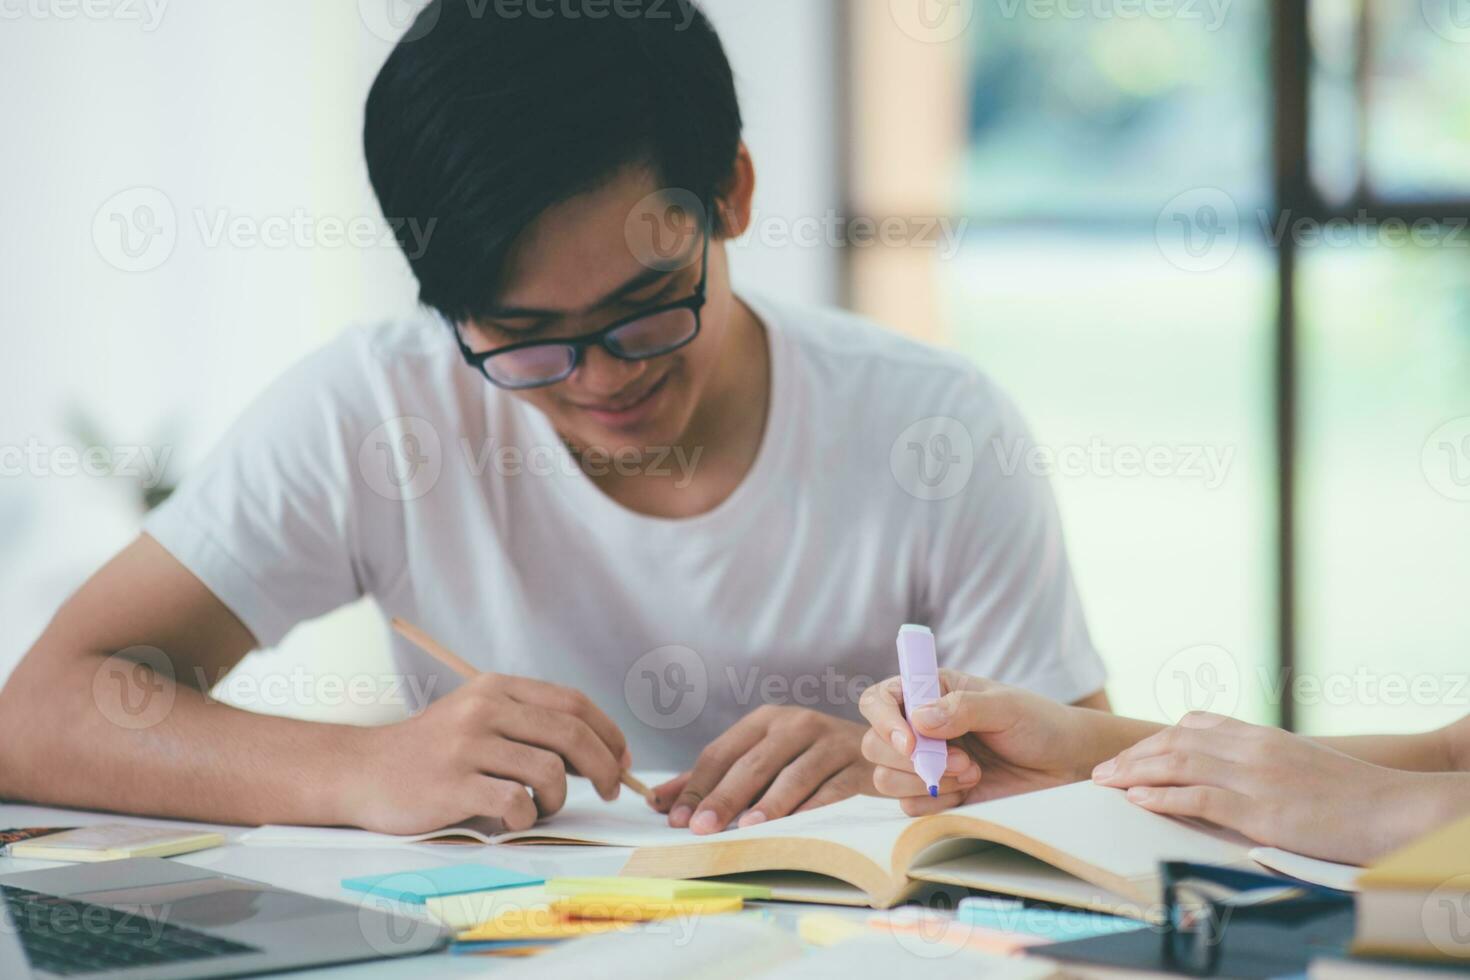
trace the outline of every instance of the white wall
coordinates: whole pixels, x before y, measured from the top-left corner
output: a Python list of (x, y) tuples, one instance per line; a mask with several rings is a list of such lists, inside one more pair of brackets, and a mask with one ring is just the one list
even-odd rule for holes
[(802, 227), (841, 208), (842, 189), (838, 179), (842, 149), (836, 143), (838, 109), (835, 5), (847, 0), (704, 0), (703, 6), (720, 31), (735, 72), (746, 121), (746, 137), (757, 167), (756, 227), (732, 248), (737, 287), (742, 284), (787, 297), (819, 304), (838, 301), (839, 254), (836, 249), (799, 245)]
[[(67, 461), (54, 453), (91, 444), (66, 429), (67, 413), (82, 411), (101, 422), (104, 445), (169, 450), (177, 474), (188, 471), (271, 377), (347, 324), (411, 310), (415, 291), (406, 264), (390, 243), (333, 244), (327, 236), (379, 218), (360, 152), (360, 130), (365, 92), (390, 47), (391, 13), (408, 9), (400, 0), (317, 2), (266, 0), (229, 4), (152, 2), (135, 4), (9, 4), (0, 12), (0, 129), (7, 145), (0, 157), (0, 468), (0, 669), (14, 664), (67, 593), (137, 532), (136, 487), (124, 478), (66, 476)], [(710, 0), (707, 6), (726, 39), (737, 72), (760, 174), (757, 209), (779, 226), (836, 206), (831, 0)], [(734, 246), (738, 283), (804, 300), (828, 302), (836, 295), (836, 255), (822, 248), (773, 247), (749, 239)], [(376, 665), (385, 645), (371, 611), (355, 610), (293, 635), (273, 664), (311, 656), (316, 664)], [(149, 240), (131, 230), (136, 257), (126, 253), (119, 220), (163, 231)], [(213, 238), (219, 228), (257, 237)], [(285, 232), (284, 244), (262, 240), (273, 229)]]

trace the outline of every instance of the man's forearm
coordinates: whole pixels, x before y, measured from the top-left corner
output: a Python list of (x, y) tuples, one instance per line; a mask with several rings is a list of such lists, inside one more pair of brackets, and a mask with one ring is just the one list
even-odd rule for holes
[(20, 665), (0, 695), (0, 795), (39, 803), (238, 824), (285, 823), (332, 824), (351, 820), (349, 775), (362, 761), (353, 752), (361, 729), (262, 716), (208, 700), (202, 692), (148, 671), (101, 657), (66, 655), (49, 657), (39, 648)]

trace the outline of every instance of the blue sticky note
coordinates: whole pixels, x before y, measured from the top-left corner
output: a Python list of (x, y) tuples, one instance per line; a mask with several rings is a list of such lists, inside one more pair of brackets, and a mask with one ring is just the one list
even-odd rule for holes
[(485, 865), (465, 864), (412, 871), (345, 879), (341, 883), (344, 888), (404, 902), (423, 904), (429, 898), (465, 894), (509, 888), (542, 884), (545, 879)]
[(969, 899), (962, 901), (956, 911), (957, 920), (978, 927), (1039, 937), (1054, 942), (1064, 942), (1134, 931), (1147, 928), (1145, 923), (1132, 919), (1095, 912), (1038, 907), (998, 908), (979, 903), (971, 904)]

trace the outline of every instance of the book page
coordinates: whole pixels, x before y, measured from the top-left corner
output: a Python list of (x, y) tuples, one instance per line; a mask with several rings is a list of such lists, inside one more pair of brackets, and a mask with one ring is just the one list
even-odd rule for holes
[(295, 846), (369, 849), (425, 843), (476, 843), (487, 844), (536, 839), (631, 846), (686, 841), (694, 836), (688, 831), (668, 828), (666, 817), (652, 810), (639, 794), (624, 787), (617, 801), (605, 803), (586, 779), (569, 777), (567, 799), (562, 810), (525, 831), (505, 832), (498, 819), (484, 818), (430, 832), (410, 835), (383, 834), (352, 828), (269, 825), (246, 832), (238, 838), (241, 843), (266, 846)]
[(499, 830), (498, 822), (488, 820), (477, 824), (469, 824), (421, 834), (407, 835), (382, 834), (353, 828), (282, 825), (266, 825), (243, 833), (237, 839), (237, 843), (258, 846), (363, 849), (372, 849), (421, 844), (453, 844), (457, 843), (488, 844)]
[(1361, 867), (1317, 859), (1273, 847), (1253, 847), (1249, 853), (1250, 858), (1270, 870), (1304, 881), (1343, 891), (1358, 891), (1356, 879), (1365, 870)]
[(750, 828), (730, 831), (712, 837), (694, 839), (749, 840), (775, 838), (818, 839), (847, 847), (868, 857), (881, 868), (887, 870), (891, 868), (893, 847), (899, 836), (916, 819), (906, 816), (896, 800), (864, 796), (855, 796), (834, 804), (763, 823)]
[(692, 845), (713, 841), (728, 842), (784, 837), (817, 838), (842, 844), (871, 857), (881, 868), (890, 868), (892, 844), (912, 819), (903, 814), (896, 801), (859, 796), (825, 807), (772, 820), (746, 829), (733, 829), (714, 835), (697, 836), (688, 830), (668, 828), (666, 816), (653, 811), (637, 794), (625, 790), (616, 802), (604, 803), (585, 780), (570, 779), (567, 804), (561, 811), (526, 831), (497, 835), (495, 842), (538, 840), (575, 841), (637, 847)]
[(1130, 902), (1127, 898), (1087, 882), (1040, 860), (1005, 847), (987, 846), (981, 849), (931, 862), (924, 860), (910, 869), (909, 874), (914, 878), (926, 881), (960, 886), (1110, 913), (1118, 913)]
[(526, 830), (496, 834), (494, 843), (523, 842), (573, 842), (634, 847), (686, 842), (699, 839), (687, 829), (676, 829), (668, 826), (666, 815), (657, 812), (636, 792), (624, 787), (616, 801), (603, 801), (590, 782), (580, 777), (569, 777), (566, 801), (562, 809)]
[(773, 820), (747, 829), (731, 829), (717, 835), (697, 836), (686, 828), (669, 828), (666, 815), (654, 811), (640, 795), (625, 788), (616, 801), (603, 802), (587, 779), (569, 778), (566, 803), (561, 810), (526, 830), (502, 833), (494, 821), (486, 820), (425, 834), (398, 836), (344, 828), (267, 826), (242, 834), (239, 841), (252, 845), (373, 848), (465, 838), (484, 843), (582, 843), (635, 847), (657, 847), (792, 836), (827, 839), (863, 852), (885, 870), (891, 866), (891, 848), (899, 833), (911, 822), (895, 801), (860, 796), (826, 807)]
[(1014, 831), (1067, 856), (1117, 876), (1132, 879), (1156, 876), (1160, 860), (1183, 860), (1215, 864), (1243, 864), (1250, 844), (1237, 834), (1155, 814), (1127, 801), (1124, 792), (1085, 781), (1041, 791), (957, 808), (949, 813), (991, 823)]

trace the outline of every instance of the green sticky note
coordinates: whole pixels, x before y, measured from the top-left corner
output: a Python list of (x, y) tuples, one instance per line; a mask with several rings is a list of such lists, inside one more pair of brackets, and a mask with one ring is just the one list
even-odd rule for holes
[(685, 899), (719, 897), (735, 897), (752, 900), (768, 900), (771, 896), (771, 889), (767, 887), (703, 880), (686, 880), (614, 876), (583, 878), (554, 878), (547, 881), (545, 886), (548, 893), (566, 897), (581, 895), (615, 895), (671, 901)]
[(466, 864), (412, 871), (345, 879), (341, 883), (344, 888), (398, 901), (422, 904), (429, 898), (472, 893), (541, 884), (544, 879), (486, 865)]

